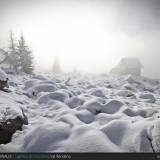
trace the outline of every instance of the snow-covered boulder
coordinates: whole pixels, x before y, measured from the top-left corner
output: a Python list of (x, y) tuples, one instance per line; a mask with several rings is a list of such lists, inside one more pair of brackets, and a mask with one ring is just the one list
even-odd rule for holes
[[(131, 109), (131, 108), (127, 108), (122, 112), (125, 113), (127, 116), (130, 116), (130, 117), (140, 116), (144, 118), (146, 118), (147, 116), (149, 116), (149, 113), (148, 114), (146, 110), (143, 110), (143, 109)], [(149, 112), (149, 111), (148, 111)]]
[(68, 138), (69, 137), (71, 128), (70, 127), (68, 124), (61, 122), (54, 122), (56, 123), (48, 124), (44, 124), (40, 126), (38, 126), (29, 132), (26, 136), (24, 140), (24, 143), (21, 150), (27, 152), (38, 152), (53, 151), (57, 149), (59, 143), (64, 140)]
[(92, 95), (99, 97), (105, 97), (105, 94), (103, 90), (99, 88), (94, 88), (90, 90), (89, 89), (89, 93)]
[(114, 120), (112, 121), (101, 128), (101, 132), (102, 130), (112, 142), (117, 145), (120, 145), (124, 135), (125, 135), (126, 131), (130, 128), (130, 125), (128, 121), (122, 120)]
[(22, 127), (25, 123), (27, 126), (28, 122), (28, 119), (24, 113), (19, 107), (15, 106), (10, 106), (2, 105), (1, 103), (0, 110), (0, 144), (6, 144), (10, 142), (12, 138), (12, 135), (18, 130), (22, 130)]
[(102, 132), (91, 127), (86, 126), (82, 125), (84, 126), (77, 127), (72, 130), (72, 134), (70, 136), (66, 141), (62, 141), (60, 144), (59, 150), (58, 148), (56, 151), (57, 152), (121, 152), (124, 150), (121, 150), (118, 146), (111, 142), (107, 136)]
[(97, 121), (100, 125), (104, 125), (112, 121), (112, 120), (119, 119), (123, 116), (122, 115), (116, 114), (111, 114), (101, 113), (95, 116), (95, 121)]
[(55, 85), (49, 84), (39, 84), (35, 85), (28, 89), (28, 91), (27, 91), (29, 95), (36, 95), (41, 92), (53, 92), (57, 90), (57, 87), (53, 86)]
[(126, 90), (121, 90), (117, 92), (118, 97), (119, 96), (126, 97), (130, 97), (134, 96), (134, 93), (130, 91)]
[(110, 100), (109, 102), (102, 107), (102, 112), (104, 113), (113, 114), (119, 111), (120, 109), (124, 104), (121, 102), (117, 100)]
[(79, 108), (76, 108), (81, 110), (82, 109), (86, 109), (92, 113), (96, 115), (96, 114), (101, 113), (102, 109), (102, 104), (100, 103), (96, 100), (91, 100), (86, 102), (82, 105), (84, 106), (77, 107)]
[(144, 93), (140, 94), (139, 98), (144, 99), (148, 102), (153, 103), (156, 101), (156, 100), (153, 94), (149, 93)]
[(89, 123), (90, 123), (94, 121), (94, 117), (92, 113), (87, 110), (80, 110), (82, 111), (78, 111), (76, 114), (77, 117), (83, 122), (88, 124)]
[(57, 100), (63, 102), (68, 98), (69, 98), (68, 94), (61, 91), (62, 90), (57, 90), (57, 91), (50, 93), (45, 94), (41, 96), (38, 100), (39, 105), (40, 104), (44, 103), (45, 104), (52, 100)]
[(77, 96), (73, 96), (75, 97), (72, 97), (68, 99), (67, 98), (66, 104), (71, 108), (75, 108), (83, 104), (85, 101), (81, 98)]
[(40, 80), (44, 81), (42, 80), (48, 80), (48, 78), (44, 75), (36, 75), (31, 78)]
[(30, 79), (32, 80), (28, 80), (24, 82), (25, 89), (27, 89), (39, 83), (40, 82), (42, 82), (36, 79)]

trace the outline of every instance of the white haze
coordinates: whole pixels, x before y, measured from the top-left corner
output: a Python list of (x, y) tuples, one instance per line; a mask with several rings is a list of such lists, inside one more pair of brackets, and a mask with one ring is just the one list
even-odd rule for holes
[(121, 58), (127, 56), (138, 57), (144, 66), (143, 74), (147, 76), (160, 77), (160, 75), (156, 68), (160, 68), (159, 62), (160, 58), (159, 53), (160, 49), (159, 47), (160, 31), (154, 28), (146, 31), (144, 24), (144, 28), (137, 29), (137, 24), (133, 23), (129, 23), (133, 20), (126, 18), (124, 23), (123, 21), (123, 17), (119, 16), (118, 2), (112, 3), (97, 2), (85, 1), (81, 2), (73, 1), (36, 1), (32, 2), (18, 1), (10, 3), (1, 2), (2, 3), (1, 7), (0, 36), (1, 34), (0, 43), (0, 47), (6, 48), (8, 44), (8, 39), (9, 31), (11, 30), (15, 33), (15, 37), (17, 37), (23, 32), (27, 43), (28, 43), (32, 50), (35, 58), (35, 62), (36, 70), (50, 72), (56, 55), (58, 56), (63, 70), (66, 72), (73, 71), (74, 68), (82, 72), (89, 73), (107, 73), (112, 67), (118, 63)]

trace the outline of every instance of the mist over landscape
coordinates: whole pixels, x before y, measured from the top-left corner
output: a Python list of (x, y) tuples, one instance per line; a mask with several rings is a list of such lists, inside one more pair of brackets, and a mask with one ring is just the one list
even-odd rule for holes
[(43, 72), (51, 72), (51, 70), (55, 57), (58, 56), (63, 70), (65, 72), (72, 72), (74, 68), (83, 73), (108, 73), (112, 67), (113, 67), (124, 57), (138, 57), (141, 62), (144, 66), (143, 75), (155, 78), (159, 78), (160, 74), (157, 68), (160, 68), (159, 59), (160, 61), (160, 48), (159, 44), (160, 36), (160, 0), (133, 0), (135, 1), (127, 0), (108, 0), (104, 1), (102, 0), (98, 1), (94, 0), (80, 1), (46, 0), (48, 1), (38, 0), (33, 1), (15, 0), (11, 1), (7, 0), (0, 2), (0, 47), (6, 50), (9, 40), (9, 32), (13, 31), (15, 38), (19, 36), (23, 32), (25, 38), (33, 53), (36, 70)]

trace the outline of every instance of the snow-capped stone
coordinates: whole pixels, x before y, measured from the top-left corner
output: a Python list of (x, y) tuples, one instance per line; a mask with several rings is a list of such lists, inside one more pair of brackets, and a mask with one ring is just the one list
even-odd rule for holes
[(43, 152), (50, 148), (51, 149), (55, 149), (59, 142), (68, 138), (70, 134), (70, 127), (68, 124), (60, 122), (55, 122), (57, 123), (49, 124), (43, 124), (40, 126), (38, 126), (31, 130), (26, 136), (24, 140), (24, 143), (22, 147), (22, 150), (29, 152)]
[(0, 70), (0, 80), (2, 81), (6, 81), (8, 77), (6, 73), (1, 69)]
[(33, 85), (30, 89), (29, 87), (28, 92), (30, 95), (34, 95), (32, 94), (35, 93), (37, 94), (41, 92), (53, 92), (57, 90), (57, 87), (53, 86), (55, 85), (49, 84), (35, 84), (37, 85)]
[(69, 98), (68, 94), (65, 93), (59, 90), (56, 91), (51, 93), (46, 93), (48, 94), (43, 95), (38, 99), (38, 103), (40, 104), (45, 103), (47, 103), (52, 100), (57, 100), (63, 102), (68, 98)]
[(78, 111), (76, 114), (77, 117), (83, 122), (88, 124), (89, 123), (90, 123), (94, 121), (94, 117), (92, 113), (87, 110), (80, 110), (82, 111)]
[(92, 95), (99, 97), (105, 97), (104, 91), (101, 89), (94, 88), (92, 89), (88, 92)]
[(122, 91), (118, 91), (117, 94), (119, 96), (125, 97), (129, 97), (134, 96), (134, 93), (130, 91), (126, 90), (120, 90)]
[(82, 105), (82, 104), (86, 101), (81, 98), (76, 96), (69, 98), (66, 102), (67, 105), (71, 108), (75, 108)]
[(139, 97), (139, 98), (147, 100), (147, 102), (154, 103), (156, 99), (155, 98), (153, 94), (149, 93), (142, 93)]
[(96, 100), (92, 100), (90, 101), (89, 101), (85, 103), (84, 104), (83, 106), (78, 108), (79, 109), (86, 109), (92, 113), (95, 114), (101, 113), (102, 109), (102, 104), (100, 103)]
[(102, 112), (104, 113), (113, 114), (119, 111), (120, 109), (124, 104), (121, 102), (116, 100), (112, 100), (110, 101), (102, 107)]
[(83, 152), (122, 152), (123, 150), (121, 149), (111, 141), (109, 139), (104, 133), (100, 131), (95, 129), (95, 128), (84, 126), (79, 126), (74, 129), (73, 129), (72, 133), (68, 139), (69, 140), (64, 141), (61, 143), (61, 147), (55, 151), (63, 152), (61, 151), (72, 152), (78, 152), (76, 151)]

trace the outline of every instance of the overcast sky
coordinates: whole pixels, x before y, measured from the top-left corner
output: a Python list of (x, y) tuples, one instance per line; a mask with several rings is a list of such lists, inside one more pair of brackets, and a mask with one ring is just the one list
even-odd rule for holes
[(74, 68), (84, 72), (99, 73), (108, 72), (113, 66), (117, 64), (122, 57), (138, 57), (144, 66), (143, 73), (144, 75), (156, 78), (160, 78), (160, 0), (82, 0), (80, 1), (70, 0), (5, 0), (0, 0), (0, 47), (6, 49), (8, 45), (9, 33), (12, 29), (16, 39), (23, 31), (26, 41), (32, 50), (35, 58), (36, 70), (49, 71), (53, 63), (55, 56), (59, 57), (63, 71), (70, 71)]

